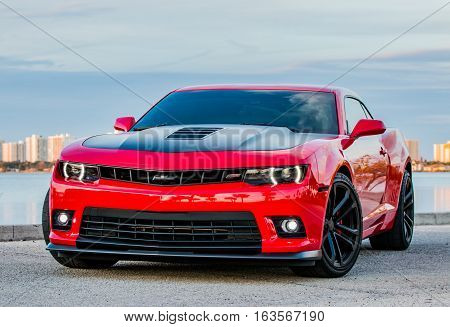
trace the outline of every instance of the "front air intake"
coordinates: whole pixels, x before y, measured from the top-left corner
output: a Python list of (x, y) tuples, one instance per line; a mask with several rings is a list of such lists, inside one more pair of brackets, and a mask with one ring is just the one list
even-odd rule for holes
[(187, 128), (182, 128), (171, 134), (166, 138), (169, 139), (190, 140), (196, 140), (203, 139), (208, 136), (222, 129), (222, 128), (200, 127), (185, 127)]
[(188, 252), (257, 253), (261, 252), (261, 236), (253, 214), (249, 212), (156, 212), (102, 208), (89, 208), (84, 209), (77, 246), (81, 248), (93, 248), (150, 251), (173, 251)]

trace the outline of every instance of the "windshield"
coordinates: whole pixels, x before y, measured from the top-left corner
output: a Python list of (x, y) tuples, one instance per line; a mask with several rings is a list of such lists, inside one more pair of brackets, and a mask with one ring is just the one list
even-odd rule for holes
[(207, 124), (205, 125), (222, 124), (263, 125), (286, 127), (297, 132), (304, 132), (330, 134), (338, 134), (338, 129), (335, 97), (333, 93), (275, 90), (194, 90), (175, 92), (170, 94), (158, 103), (138, 121), (133, 130), (141, 130), (157, 126)]

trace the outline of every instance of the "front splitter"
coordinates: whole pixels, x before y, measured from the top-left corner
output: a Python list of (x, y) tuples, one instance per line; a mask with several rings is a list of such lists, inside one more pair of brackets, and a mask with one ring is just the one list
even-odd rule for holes
[(189, 263), (209, 263), (236, 262), (240, 264), (255, 264), (285, 266), (313, 266), (317, 260), (320, 260), (322, 256), (321, 250), (299, 252), (297, 253), (263, 253), (255, 254), (205, 253), (172, 251), (152, 251), (130, 250), (96, 249), (83, 248), (83, 249), (71, 246), (57, 245), (51, 243), (47, 245), (47, 250), (55, 252), (62, 257), (77, 255), (81, 258), (101, 260), (121, 260), (136, 261), (134, 260), (145, 261), (180, 262)]

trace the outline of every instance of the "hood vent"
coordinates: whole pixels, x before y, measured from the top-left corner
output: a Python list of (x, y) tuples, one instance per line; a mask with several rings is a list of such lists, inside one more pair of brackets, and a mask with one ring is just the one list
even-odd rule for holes
[(171, 134), (166, 138), (169, 139), (191, 140), (196, 140), (203, 139), (212, 134), (222, 129), (223, 128), (219, 128), (197, 127), (188, 127), (186, 128), (182, 128)]

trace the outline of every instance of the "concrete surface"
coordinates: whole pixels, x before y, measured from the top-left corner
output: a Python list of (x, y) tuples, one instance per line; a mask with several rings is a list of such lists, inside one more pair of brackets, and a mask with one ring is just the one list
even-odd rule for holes
[[(0, 242), (9, 241), (39, 240), (43, 239), (41, 225), (37, 224), (32, 225), (0, 225)], [(422, 213), (418, 214), (415, 214), (415, 225), (419, 226), (422, 225), (439, 225), (450, 224), (450, 213)]]
[(0, 241), (12, 241), (33, 240), (38, 240), (43, 239), (42, 224), (34, 224), (32, 225), (0, 225)]
[(449, 282), (450, 278), (450, 253), (449, 249), (450, 225), (436, 226), (420, 226), (416, 228), (412, 245), (406, 252), (372, 251), (366, 241), (356, 264), (350, 274), (341, 279), (320, 279), (295, 277), (287, 268), (236, 266), (191, 265), (131, 262), (121, 262), (108, 270), (76, 270), (65, 268), (56, 263), (44, 249), (44, 241), (6, 242), (0, 243), (0, 306), (267, 306), (309, 305), (314, 306), (448, 306), (450, 302)]
[(11, 241), (39, 240), (43, 239), (42, 224), (33, 224), (31, 225), (0, 225), (0, 242)]

